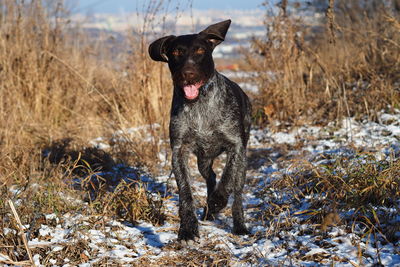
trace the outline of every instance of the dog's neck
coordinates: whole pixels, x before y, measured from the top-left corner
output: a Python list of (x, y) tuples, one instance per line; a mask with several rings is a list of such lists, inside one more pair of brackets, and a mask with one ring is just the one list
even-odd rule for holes
[(217, 80), (217, 72), (215, 69), (213, 73), (207, 81), (202, 87), (200, 93), (201, 94), (205, 94), (211, 86), (215, 84)]

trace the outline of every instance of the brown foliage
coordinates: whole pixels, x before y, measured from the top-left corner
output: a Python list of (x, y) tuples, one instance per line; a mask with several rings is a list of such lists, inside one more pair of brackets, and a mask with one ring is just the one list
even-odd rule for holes
[(262, 122), (268, 120), (281, 120), (297, 124), (306, 122), (323, 123), (345, 116), (359, 117), (366, 115), (371, 119), (376, 119), (376, 111), (390, 107), (397, 108), (400, 100), (398, 89), (400, 78), (400, 50), (399, 11), (396, 7), (396, 1), (385, 5), (380, 1), (360, 1), (331, 1), (326, 13), (327, 27), (321, 25), (309, 25), (300, 19), (288, 16), (286, 11), (274, 17), (267, 17), (265, 23), (267, 32), (265, 37), (253, 41), (253, 52), (245, 53), (248, 67), (258, 73), (253, 80), (260, 87), (260, 95), (255, 98), (256, 108), (262, 111), (263, 107), (272, 105), (276, 112), (258, 120)]

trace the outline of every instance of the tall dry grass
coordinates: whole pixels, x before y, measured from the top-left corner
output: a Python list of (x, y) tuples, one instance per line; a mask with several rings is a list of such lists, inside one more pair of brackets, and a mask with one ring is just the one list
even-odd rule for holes
[[(0, 5), (0, 131), (0, 147), (2, 162), (19, 165), (18, 172), (25, 172), (24, 175), (14, 175), (14, 168), (1, 168), (5, 180), (26, 176), (34, 167), (29, 163), (29, 168), (23, 164), (23, 158), (36, 155), (40, 156), (40, 149), (55, 140), (69, 137), (81, 144), (97, 136), (106, 136), (117, 129), (147, 124), (158, 123), (165, 127), (170, 91), (162, 90), (169, 82), (163, 68), (147, 59), (147, 49), (144, 45), (144, 35), (134, 35), (124, 44), (132, 53), (112, 54), (106, 40), (112, 37), (104, 34), (97, 43), (87, 37), (85, 32), (70, 21), (68, 12), (63, 8), (63, 1), (18, 1), (4, 0)], [(130, 143), (133, 152), (138, 150), (138, 145), (132, 139)]]
[(248, 68), (257, 72), (254, 82), (258, 84), (262, 94), (256, 97), (255, 102), (258, 112), (256, 117), (259, 122), (278, 121), (287, 121), (292, 124), (315, 123), (324, 123), (346, 116), (362, 117), (366, 115), (371, 119), (376, 119), (376, 112), (383, 109), (399, 107), (400, 57), (400, 30), (399, 25), (400, 11), (398, 1), (374, 1), (361, 0), (353, 1), (331, 0), (326, 2), (326, 16), (318, 27), (307, 27), (302, 19), (291, 15), (286, 9), (290, 2), (285, 1), (278, 15), (265, 18), (266, 37), (253, 40), (253, 52), (245, 53)]
[[(160, 150), (159, 138), (165, 137), (171, 90), (167, 90), (170, 80), (165, 68), (148, 59), (144, 27), (140, 32), (131, 30), (124, 42), (120, 44), (111, 34), (101, 33), (94, 42), (87, 31), (71, 20), (69, 12), (64, 8), (63, 1), (33, 1), (5, 0), (0, 3), (0, 214), (7, 214), (9, 210), (7, 199), (19, 200), (18, 210), (23, 216), (23, 222), (28, 223), (39, 214), (83, 209), (90, 213), (83, 205), (70, 199), (84, 199), (90, 190), (99, 190), (99, 199), (109, 199), (107, 184), (76, 191), (70, 185), (76, 176), (88, 179), (99, 172), (112, 170), (112, 164), (123, 163), (137, 166), (143, 164), (150, 167), (157, 161), (157, 154)], [(127, 187), (112, 199), (117, 202), (128, 195), (140, 198), (136, 203), (153, 203), (151, 196), (137, 192), (135, 187)], [(143, 135), (138, 131), (124, 132), (125, 128), (156, 124), (161, 126), (149, 128), (154, 132), (154, 138), (143, 141)], [(100, 136), (104, 137), (104, 141), (111, 146), (107, 152), (88, 147), (89, 141)], [(92, 207), (95, 214), (99, 209), (107, 213), (106, 203), (97, 201)], [(6, 227), (10, 222), (7, 216), (1, 217), (0, 224)], [(125, 213), (138, 208), (133, 203)], [(146, 28), (157, 22), (147, 21)], [(161, 209), (157, 206), (152, 207), (145, 209)], [(157, 8), (148, 12), (160, 12)], [(155, 216), (151, 211), (148, 219)], [(153, 5), (162, 0), (149, 3)], [(119, 136), (114, 134), (120, 129)], [(135, 198), (130, 197), (135, 204)]]
[[(5, 0), (0, 2), (0, 215), (0, 229), (16, 227), (8, 204), (9, 199), (15, 202), (23, 224), (31, 224), (31, 230), (40, 224), (34, 223), (45, 214), (80, 211), (87, 214), (99, 214), (121, 218), (134, 222), (139, 219), (159, 223), (163, 220), (162, 201), (148, 193), (140, 182), (119, 185), (114, 193), (108, 188), (117, 185), (98, 174), (102, 171), (109, 171), (120, 162), (137, 166), (143, 163), (150, 167), (156, 160), (160, 148), (159, 137), (165, 137), (171, 90), (165, 90), (171, 83), (165, 68), (151, 61), (147, 55), (145, 28), (138, 31), (131, 29), (123, 43), (119, 43), (112, 34), (102, 33), (94, 39), (89, 32), (72, 20), (62, 1), (41, 1)], [(18, 234), (7, 236), (0, 231), (0, 252), (17, 261), (26, 260), (23, 246), (10, 250), (10, 244), (17, 244), (21, 241)], [(123, 131), (130, 127), (157, 124), (161, 126), (149, 128), (155, 132), (154, 137), (144, 141), (140, 131)], [(88, 147), (89, 141), (101, 135), (110, 146), (108, 151)], [(83, 180), (78, 191), (73, 189), (77, 187), (73, 180), (77, 177)], [(161, 0), (148, 2), (149, 7), (164, 4)], [(151, 27), (156, 22), (149, 19), (142, 27)], [(88, 198), (96, 190), (96, 200)], [(160, 9), (148, 9), (155, 14)], [(88, 204), (82, 202), (86, 197)]]

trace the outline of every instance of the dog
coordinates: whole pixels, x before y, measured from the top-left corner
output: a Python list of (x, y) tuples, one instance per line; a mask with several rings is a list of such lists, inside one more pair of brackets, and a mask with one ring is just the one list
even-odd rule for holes
[[(229, 196), (233, 193), (234, 199), (232, 207), (233, 227), (233, 233), (241, 235), (249, 234), (244, 219), (242, 195), (247, 165), (246, 150), (250, 132), (251, 118), (251, 105), (248, 97), (240, 87), (235, 83), (216, 71), (212, 55), (213, 49), (224, 40), (232, 20), (227, 20), (211, 25), (197, 34), (193, 34), (177, 36), (171, 35), (163, 37), (151, 43), (149, 47), (149, 55), (154, 60), (168, 63), (174, 86), (169, 130), (172, 153), (172, 167), (179, 191), (179, 207), (180, 227), (178, 233), (178, 240), (185, 242), (197, 240), (199, 236), (198, 222), (195, 212), (190, 185), (190, 176), (188, 164), (188, 155), (193, 152), (196, 156), (199, 171), (206, 181), (207, 187), (207, 203), (201, 219), (213, 220), (216, 214), (227, 205)], [(212, 168), (214, 159), (223, 152), (227, 152), (227, 159), (220, 182), (216, 184), (216, 175)]]

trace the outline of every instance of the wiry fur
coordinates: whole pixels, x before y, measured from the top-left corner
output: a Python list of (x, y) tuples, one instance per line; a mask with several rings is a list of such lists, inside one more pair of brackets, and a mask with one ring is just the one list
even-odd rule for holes
[[(155, 42), (149, 47), (150, 54), (154, 60), (167, 58), (174, 82), (174, 91), (171, 111), (170, 130), (170, 139), (172, 151), (172, 164), (179, 191), (179, 214), (181, 221), (178, 237), (181, 240), (192, 240), (199, 235), (198, 224), (193, 203), (193, 198), (190, 187), (190, 175), (187, 160), (190, 152), (197, 156), (199, 171), (206, 181), (208, 194), (207, 205), (204, 209), (203, 219), (213, 219), (216, 214), (227, 205), (229, 196), (233, 193), (234, 199), (232, 208), (233, 222), (233, 232), (237, 234), (244, 234), (248, 233), (244, 220), (242, 201), (242, 192), (245, 181), (246, 161), (246, 148), (249, 137), (251, 118), (251, 106), (248, 98), (239, 86), (215, 70), (211, 55), (217, 39), (218, 43), (224, 39), (226, 31), (229, 27), (230, 21), (226, 21), (211, 26), (199, 34), (181, 36), (169, 38), (161, 38), (163, 44)], [(195, 70), (194, 80), (202, 80), (207, 79), (201, 87), (198, 97), (193, 101), (186, 99), (182, 88), (184, 84), (190, 82), (181, 74), (187, 68)], [(216, 176), (212, 168), (213, 160), (223, 152), (227, 152), (227, 161), (221, 179), (217, 185)], [(193, 47), (199, 46), (207, 50), (201, 58), (193, 54)], [(171, 53), (178, 45), (184, 52), (182, 57), (174, 57)], [(160, 55), (158, 51), (165, 54)], [(208, 30), (207, 34), (203, 33)]]

